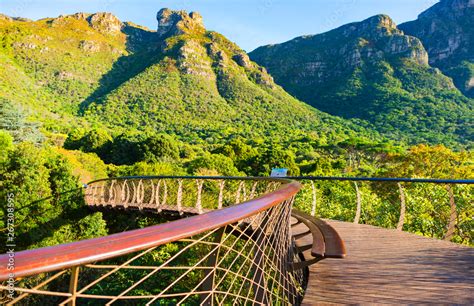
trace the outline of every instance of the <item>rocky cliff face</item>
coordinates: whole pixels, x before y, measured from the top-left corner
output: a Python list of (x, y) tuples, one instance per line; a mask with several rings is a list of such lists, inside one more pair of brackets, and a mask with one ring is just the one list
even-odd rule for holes
[(63, 126), (62, 117), (71, 125), (88, 121), (108, 126), (113, 132), (145, 130), (165, 132), (196, 141), (205, 140), (211, 142), (240, 135), (250, 139), (280, 139), (304, 134), (319, 135), (324, 142), (332, 143), (339, 141), (340, 135), (356, 135), (354, 124), (318, 111), (295, 99), (274, 83), (265, 69), (252, 62), (244, 51), (219, 33), (205, 30), (200, 14), (162, 9), (157, 13), (158, 31), (152, 31), (129, 22), (123, 23), (108, 13), (88, 14), (84, 13), (32, 21), (20, 21), (0, 14), (0, 89), (0, 98), (21, 104), (50, 126)]
[(421, 39), (427, 49), (430, 56), (430, 64), (441, 65), (448, 62), (458, 62), (465, 59), (470, 60), (474, 60), (474, 22), (474, 0), (443, 0), (424, 12), (420, 14), (417, 20), (401, 24), (400, 27), (405, 33), (415, 36)]
[(205, 32), (202, 17), (199, 13), (195, 12), (188, 13), (184, 11), (175, 11), (165, 8), (160, 10), (157, 14), (157, 18), (158, 24), (157, 33), (160, 37), (164, 37), (177, 35), (181, 35), (187, 33), (194, 33), (201, 34)]
[(113, 33), (119, 33), (123, 27), (123, 24), (117, 17), (110, 13), (95, 13), (97, 14), (92, 14), (88, 19), (88, 21), (92, 28), (96, 29), (100, 32)]
[(450, 133), (449, 129), (454, 128), (460, 136), (468, 132), (458, 123), (466, 120), (465, 113), (472, 117), (472, 101), (467, 100), (455, 87), (451, 79), (442, 74), (440, 70), (429, 65), (429, 56), (420, 39), (406, 34), (386, 15), (378, 15), (360, 22), (352, 23), (322, 34), (299, 37), (282, 44), (263, 46), (250, 53), (250, 58), (267, 69), (279, 85), (299, 99), (328, 113), (348, 118), (357, 118), (367, 120), (376, 126), (378, 130), (389, 134), (404, 131), (423, 138), (427, 131), (444, 130), (440, 133)]
[(98, 31), (102, 33), (115, 35), (120, 33), (124, 25), (117, 17), (110, 13), (101, 12), (99, 13), (90, 14), (86, 13), (78, 13), (71, 15), (60, 16), (51, 20), (51, 24), (58, 26), (68, 23), (71, 19), (76, 20), (83, 20), (87, 22), (89, 26)]
[(274, 88), (275, 84), (264, 68), (260, 67), (251, 61), (246, 53), (237, 46), (218, 33), (206, 30), (203, 23), (202, 16), (196, 12), (175, 11), (165, 8), (157, 12), (158, 29), (157, 27), (158, 44), (162, 53), (167, 56), (176, 60), (176, 66), (182, 73), (199, 76), (215, 81), (229, 73), (236, 74), (241, 74), (251, 78), (256, 84)]
[[(409, 60), (421, 65), (428, 65), (428, 55), (419, 39), (405, 35), (397, 27), (391, 18), (385, 15), (377, 15), (361, 22), (349, 24), (332, 31), (319, 35), (299, 37), (282, 44), (261, 47), (250, 53), (253, 60), (266, 67), (281, 85), (289, 85), (290, 93), (293, 87), (314, 85), (328, 82), (365, 66), (376, 64), (382, 61)], [(298, 94), (295, 88), (294, 94)]]
[(457, 86), (468, 95), (474, 98), (474, 0), (443, 0), (419, 15), (417, 20), (402, 24), (400, 27), (405, 33), (420, 38), (429, 54), (430, 64), (441, 69), (445, 73), (453, 78)]
[(157, 14), (156, 50), (150, 50), (148, 54), (148, 64), (136, 74), (128, 74), (128, 70), (123, 72), (126, 76), (125, 81), (96, 98), (87, 107), (87, 112), (121, 128), (129, 128), (131, 121), (135, 127), (144, 127), (155, 130), (174, 132), (196, 140), (201, 135), (206, 138), (235, 136), (241, 133), (249, 133), (253, 135), (269, 135), (282, 128), (294, 131), (311, 131), (330, 122), (342, 130), (348, 130), (335, 121), (341, 120), (320, 112), (295, 99), (274, 83), (271, 77), (265, 69), (252, 62), (244, 51), (219, 33), (205, 30), (200, 14), (162, 9)]

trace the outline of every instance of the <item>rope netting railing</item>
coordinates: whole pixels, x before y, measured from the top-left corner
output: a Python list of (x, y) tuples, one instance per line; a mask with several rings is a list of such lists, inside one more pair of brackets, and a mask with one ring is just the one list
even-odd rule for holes
[(127, 177), (94, 181), (87, 186), (85, 195), (86, 203), (90, 206), (106, 206), (114, 208), (149, 210), (159, 213), (163, 211), (170, 212), (198, 214), (240, 203), (271, 192), (281, 185), (281, 181), (261, 178), (246, 179), (235, 177), (170, 177), (163, 176), (159, 177)]
[[(128, 177), (99, 180), (89, 183), (83, 191), (85, 202), (89, 207), (101, 211), (128, 215), (133, 211), (165, 217), (166, 223), (83, 241), (15, 253), (15, 266), (13, 272), (8, 269), (9, 254), (0, 255), (0, 290), (4, 293), (13, 289), (16, 297), (3, 300), (7, 305), (73, 305), (77, 304), (92, 305), (128, 304), (137, 305), (178, 304), (295, 304), (302, 300), (307, 273), (306, 269), (295, 269), (305, 260), (295, 246), (295, 239), (291, 229), (291, 210), (293, 206), (318, 217), (397, 229), (464, 244), (473, 244), (474, 213), (473, 196), (473, 181), (378, 178), (339, 178), (297, 177), (286, 179), (266, 178), (210, 177)], [(6, 282), (14, 274), (14, 285)], [(69, 202), (76, 197), (67, 196)]]
[(370, 225), (406, 231), (429, 237), (470, 245), (474, 245), (474, 180), (451, 180), (396, 178), (362, 178), (340, 177), (290, 177), (290, 179), (297, 180), (302, 184), (302, 188), (295, 200), (295, 207), (307, 212), (316, 217)]
[[(299, 183), (283, 179), (154, 177), (136, 177), (102, 180), (90, 183), (84, 192), (87, 205), (98, 208), (134, 209), (157, 213), (173, 213), (184, 216), (179, 220), (98, 238), (45, 248), (19, 252), (15, 254), (15, 298), (7, 301), (7, 305), (48, 305), (52, 304), (67, 305), (83, 304), (90, 305), (130, 304), (135, 305), (180, 304), (295, 304), (303, 297), (305, 281), (305, 270), (291, 268), (301, 260), (301, 254), (296, 253), (290, 229), (290, 222), (293, 199), (300, 187)], [(10, 275), (4, 263), (7, 255), (1, 255), (0, 280), (5, 281)], [(3, 283), (0, 290), (12, 289)]]

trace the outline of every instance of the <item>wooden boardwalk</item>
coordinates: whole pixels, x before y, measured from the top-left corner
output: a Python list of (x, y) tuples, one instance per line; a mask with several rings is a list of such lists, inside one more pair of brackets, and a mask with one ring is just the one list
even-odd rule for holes
[(345, 242), (348, 256), (344, 259), (326, 259), (310, 267), (310, 276), (307, 290), (302, 305), (341, 303), (348, 304), (413, 304), (418, 303), (467, 304), (474, 305), (474, 248), (465, 247), (444, 241), (427, 238), (404, 232), (370, 226), (334, 221), (328, 221), (337, 230)]

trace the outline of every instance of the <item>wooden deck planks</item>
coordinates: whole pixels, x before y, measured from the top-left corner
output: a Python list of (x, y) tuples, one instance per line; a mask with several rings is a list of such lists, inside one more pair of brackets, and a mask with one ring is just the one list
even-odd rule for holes
[(347, 255), (346, 259), (326, 259), (310, 267), (310, 275), (308, 287), (303, 301), (304, 305), (339, 303), (364, 304), (413, 304), (417, 303), (474, 304), (474, 248), (467, 247), (444, 241), (427, 238), (404, 232), (364, 225), (334, 221), (328, 221), (340, 234), (346, 245)]

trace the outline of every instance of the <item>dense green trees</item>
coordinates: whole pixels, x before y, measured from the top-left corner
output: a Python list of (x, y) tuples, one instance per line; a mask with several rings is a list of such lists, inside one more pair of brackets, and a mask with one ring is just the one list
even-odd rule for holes
[(39, 124), (36, 122), (32, 122), (27, 120), (26, 115), (19, 104), (11, 101), (7, 99), (0, 97), (0, 130), (4, 130), (9, 132), (13, 137), (16, 142), (23, 141), (29, 141), (35, 143), (39, 143), (44, 139), (43, 135), (39, 132)]
[(288, 168), (288, 175), (293, 176), (297, 176), (301, 173), (295, 161), (295, 157), (294, 153), (290, 150), (284, 150), (279, 144), (275, 144), (265, 148), (264, 148), (260, 155), (255, 156), (250, 162), (252, 167), (252, 171), (259, 176), (263, 176), (267, 175), (271, 172), (272, 168)]
[(170, 136), (162, 134), (159, 134), (150, 136), (143, 141), (140, 145), (141, 153), (145, 161), (155, 162), (161, 159), (165, 159), (174, 160), (179, 157), (179, 149), (177, 143)]
[(110, 150), (112, 139), (107, 130), (100, 128), (96, 128), (86, 131), (83, 129), (76, 129), (71, 132), (66, 140), (64, 145), (66, 149), (79, 150), (86, 152), (92, 152), (97, 154), (101, 156), (105, 156)]
[(144, 140), (144, 135), (137, 133), (123, 133), (114, 138), (110, 147), (110, 151), (106, 155), (105, 160), (113, 164), (118, 165), (131, 165), (136, 162), (142, 160), (142, 154), (140, 144)]
[[(320, 98), (335, 102), (331, 106), (361, 120), (344, 120), (321, 112), (295, 99), (276, 84), (265, 70), (249, 60), (243, 51), (220, 34), (211, 32), (171, 37), (159, 48), (150, 32), (141, 29), (142, 41), (132, 41), (127, 34), (138, 30), (132, 26), (126, 32), (109, 35), (90, 27), (87, 21), (75, 16), (29, 22), (0, 19), (0, 197), (5, 200), (8, 192), (14, 194), (17, 207), (19, 246), (23, 248), (49, 245), (102, 235), (114, 227), (113, 220), (85, 210), (78, 178), (82, 183), (106, 176), (145, 175), (268, 175), (274, 167), (288, 168), (290, 175), (447, 177), (464, 178), (472, 176), (472, 155), (441, 147), (419, 146), (407, 149), (404, 141), (436, 143), (444, 142), (454, 148), (467, 147), (471, 140), (458, 135), (473, 135), (468, 121), (472, 103), (450, 87), (450, 80), (430, 68), (389, 58), (374, 64), (369, 63), (322, 86)], [(446, 189), (406, 185), (411, 210), (405, 229), (440, 238), (446, 218)], [(360, 184), (364, 204), (362, 222), (392, 227), (397, 220), (397, 188), (366, 184)], [(354, 185), (317, 181), (318, 214), (349, 221), (354, 213)], [(299, 196), (297, 205), (308, 211), (313, 196), (306, 188)], [(469, 241), (469, 219), (469, 214), (460, 217), (464, 234), (455, 238), (460, 242)], [(374, 131), (374, 126), (397, 141), (394, 145)], [(457, 199), (468, 198), (469, 189), (454, 190)], [(436, 232), (428, 229), (435, 220), (440, 220)], [(459, 199), (459, 208), (467, 207), (468, 203)], [(1, 215), (0, 228), (4, 228), (5, 217)], [(86, 51), (84, 41), (90, 42)]]
[[(19, 209), (17, 213), (21, 225), (18, 229), (22, 247), (41, 246), (106, 234), (108, 226), (99, 213), (91, 215), (84, 207), (76, 175), (84, 181), (107, 176), (152, 175), (219, 175), (230, 176), (253, 175), (268, 175), (273, 167), (289, 168), (289, 175), (380, 176), (452, 178), (468, 178), (473, 175), (472, 152), (455, 152), (445, 147), (421, 145), (405, 149), (387, 143), (383, 144), (367, 142), (365, 138), (352, 138), (335, 145), (323, 145), (315, 138), (307, 136), (299, 141), (283, 145), (276, 143), (261, 143), (243, 138), (234, 138), (221, 144), (186, 144), (164, 134), (123, 133), (112, 137), (106, 130), (94, 129), (72, 131), (66, 147), (85, 151), (74, 151), (52, 147), (46, 143), (38, 147), (29, 142), (14, 143), (9, 131), (0, 131), (0, 150), (2, 198), (6, 197), (7, 191), (13, 193)], [(409, 208), (407, 213), (406, 230), (442, 238), (449, 213), (447, 190), (442, 186), (412, 184), (405, 186)], [(398, 220), (398, 187), (390, 184), (374, 184), (360, 183), (359, 187), (364, 204), (361, 222), (390, 227), (395, 226)], [(354, 216), (355, 202), (355, 190), (352, 183), (316, 182), (315, 186), (318, 200), (317, 214), (326, 217), (350, 221)], [(459, 232), (454, 239), (459, 242), (472, 243), (469, 228), (472, 222), (466, 214), (470, 189), (456, 186), (454, 191), (459, 210), (464, 214), (459, 216)], [(296, 206), (311, 211), (312, 191), (307, 183), (297, 199)], [(61, 195), (63, 191), (77, 190), (69, 194)], [(36, 201), (48, 197), (46, 201)]]
[[(100, 213), (92, 214), (84, 207), (82, 190), (79, 185), (77, 178), (73, 176), (71, 167), (66, 159), (50, 148), (46, 147), (35, 147), (32, 143), (22, 142), (17, 145), (1, 146), (0, 151), (0, 156), (5, 157), (0, 162), (0, 196), (1, 200), (0, 223), (0, 228), (5, 228), (6, 198), (12, 196), (15, 212), (15, 232), (16, 238), (15, 242), (18, 250), (36, 246), (42, 246), (75, 241), (81, 239), (103, 235), (107, 233), (105, 225), (101, 218)], [(5, 241), (6, 237), (2, 234), (2, 252), (4, 252)]]
[(3, 130), (0, 130), (0, 163), (5, 163), (8, 157), (8, 153), (13, 147), (13, 137), (7, 132)]
[(239, 172), (239, 170), (235, 167), (234, 163), (231, 158), (221, 154), (205, 154), (201, 157), (199, 157), (189, 162), (188, 165), (189, 172), (196, 175), (213, 175), (232, 176), (236, 176), (243, 175), (243, 172)]
[(64, 145), (66, 149), (76, 150), (80, 150), (84, 152), (92, 152), (98, 154), (101, 158), (107, 162), (119, 165), (126, 164), (132, 164), (139, 161), (144, 161), (155, 162), (161, 159), (176, 159), (180, 156), (180, 152), (178, 144), (172, 137), (164, 134), (153, 134), (149, 135), (136, 133), (124, 133), (112, 138), (109, 134), (106, 129), (99, 128), (95, 128), (90, 130), (78, 129), (72, 131), (68, 136)]
[(472, 178), (474, 171), (473, 157), (473, 152), (455, 152), (441, 145), (435, 146), (417, 145), (402, 153), (398, 154), (392, 154), (388, 156), (388, 162), (390, 165), (386, 171), (381, 172), (388, 176), (417, 177), (424, 177), (446, 179), (455, 179)]

